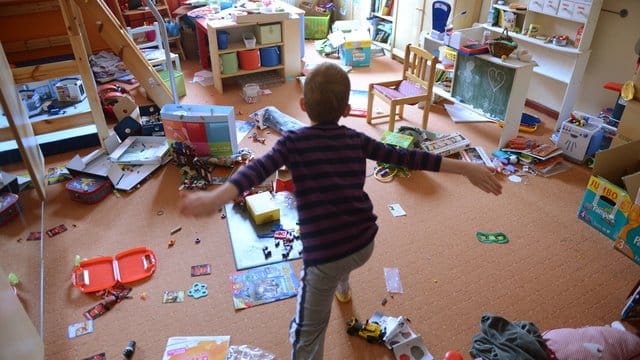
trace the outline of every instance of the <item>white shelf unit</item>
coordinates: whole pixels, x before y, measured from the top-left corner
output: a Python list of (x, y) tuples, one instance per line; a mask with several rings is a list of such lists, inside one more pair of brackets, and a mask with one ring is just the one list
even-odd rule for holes
[[(568, 117), (573, 108), (581, 86), (584, 74), (591, 52), (590, 48), (603, 0), (529, 0), (527, 10), (511, 10), (508, 5), (498, 5), (497, 1), (493, 0), (491, 6), (495, 9), (502, 12), (509, 11), (515, 13), (517, 18), (516, 24), (521, 27), (521, 33), (509, 32), (510, 36), (518, 43), (518, 49), (528, 49), (537, 65), (533, 70), (534, 76), (530, 85), (527, 98), (557, 111), (559, 115), (556, 128)], [(546, 41), (545, 37), (567, 34), (571, 42), (566, 46), (558, 46)], [(531, 24), (538, 26), (538, 37), (532, 37), (525, 35)], [(495, 36), (503, 31), (502, 27), (485, 24), (485, 28), (493, 32)], [(574, 46), (579, 28), (583, 28), (578, 47)]]

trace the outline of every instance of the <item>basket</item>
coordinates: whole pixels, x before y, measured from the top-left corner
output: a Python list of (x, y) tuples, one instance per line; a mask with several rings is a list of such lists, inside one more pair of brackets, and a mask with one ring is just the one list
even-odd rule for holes
[(502, 35), (494, 39), (487, 41), (487, 44), (489, 48), (489, 51), (492, 56), (500, 58), (504, 57), (508, 57), (518, 46), (516, 42), (510, 37), (506, 28), (502, 31)]

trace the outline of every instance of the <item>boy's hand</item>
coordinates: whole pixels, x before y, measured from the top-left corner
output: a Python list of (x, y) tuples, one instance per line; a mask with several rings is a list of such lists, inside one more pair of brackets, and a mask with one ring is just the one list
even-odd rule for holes
[(442, 158), (442, 161), (440, 171), (459, 174), (466, 176), (472, 184), (484, 191), (496, 195), (501, 195), (502, 186), (495, 177), (495, 169), (487, 166), (449, 158)]
[(231, 184), (227, 182), (212, 191), (184, 192), (184, 191), (180, 193), (180, 199), (179, 210), (181, 214), (185, 216), (202, 217), (212, 215), (214, 214), (227, 203), (231, 201), (238, 196), (238, 190)]
[(471, 165), (475, 165), (469, 167), (467, 171), (463, 172), (463, 176), (464, 174), (472, 184), (484, 191), (496, 195), (500, 195), (502, 191), (502, 185), (499, 183), (494, 174), (496, 169), (487, 166), (469, 163)]
[(216, 203), (209, 194), (202, 192), (188, 192), (182, 191), (180, 194), (180, 199), (179, 210), (182, 215), (196, 217), (201, 217), (214, 214), (220, 206), (216, 206)]

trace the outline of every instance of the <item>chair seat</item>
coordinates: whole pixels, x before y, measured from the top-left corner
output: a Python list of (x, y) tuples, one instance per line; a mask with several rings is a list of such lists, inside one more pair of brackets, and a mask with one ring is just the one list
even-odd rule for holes
[(387, 98), (391, 100), (407, 97), (426, 94), (428, 92), (423, 88), (412, 82), (407, 80), (402, 80), (397, 89), (387, 87), (379, 85), (374, 85), (374, 89), (375, 89), (381, 93)]

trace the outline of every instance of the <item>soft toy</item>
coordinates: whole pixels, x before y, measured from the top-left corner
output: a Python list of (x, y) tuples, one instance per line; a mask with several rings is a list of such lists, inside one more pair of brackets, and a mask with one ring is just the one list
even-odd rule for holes
[(594, 326), (579, 328), (565, 328), (550, 330), (543, 333), (543, 337), (547, 345), (555, 354), (558, 360), (588, 360), (592, 359), (607, 360), (640, 360), (640, 337), (631, 332), (625, 330), (618, 322), (618, 327), (600, 326)]

